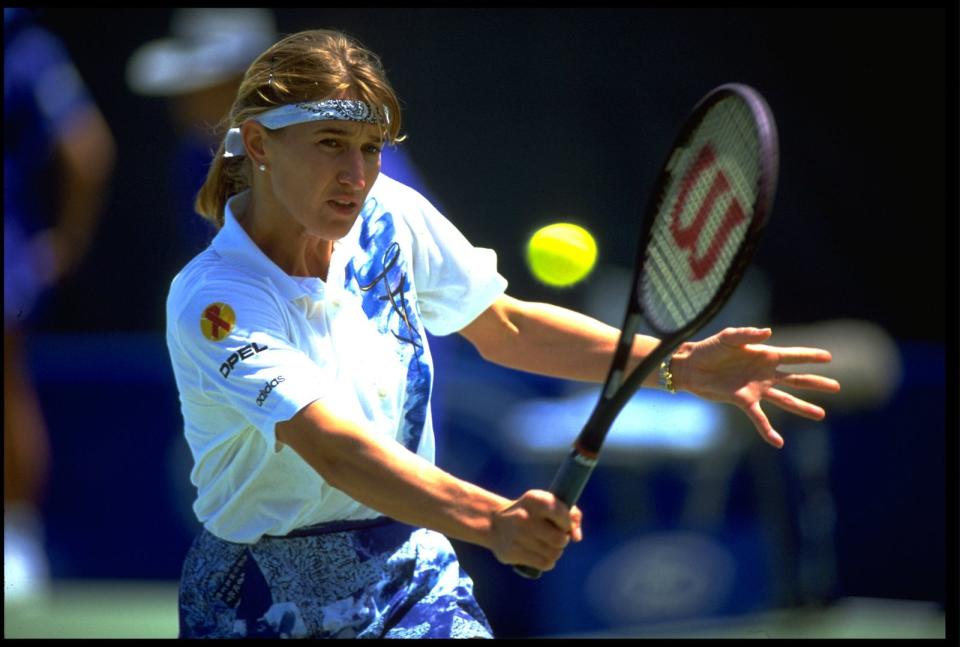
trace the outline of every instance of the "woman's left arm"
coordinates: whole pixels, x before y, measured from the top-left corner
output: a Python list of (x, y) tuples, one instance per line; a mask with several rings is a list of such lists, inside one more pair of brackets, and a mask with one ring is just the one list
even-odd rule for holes
[[(505, 294), (459, 333), (473, 344), (484, 359), (511, 368), (558, 378), (597, 383), (605, 381), (620, 334), (618, 329), (585, 315), (550, 304), (520, 301)], [(650, 336), (636, 335), (628, 370), (632, 371), (646, 355), (656, 347), (658, 340)], [(644, 381), (644, 386), (657, 386), (657, 375), (653, 374)]]
[[(824, 418), (824, 409), (779, 390), (778, 385), (825, 392), (839, 392), (840, 385), (834, 380), (818, 375), (796, 374), (778, 369), (780, 365), (830, 362), (831, 356), (827, 350), (808, 348), (784, 348), (762, 345), (773, 334), (770, 329), (729, 328), (700, 342), (684, 342), (673, 354), (672, 369), (675, 389), (688, 391), (707, 400), (732, 404), (743, 410), (765, 440), (776, 447), (782, 447), (783, 440), (770, 424), (759, 403), (765, 400), (791, 413), (816, 420)], [(585, 315), (553, 305), (520, 301), (505, 294), (459, 333), (473, 344), (484, 359), (507, 367), (559, 378), (599, 383), (605, 381), (619, 336), (619, 330)], [(637, 334), (627, 371), (632, 371), (659, 344), (656, 338)], [(643, 386), (656, 387), (658, 372), (653, 371), (643, 382)]]

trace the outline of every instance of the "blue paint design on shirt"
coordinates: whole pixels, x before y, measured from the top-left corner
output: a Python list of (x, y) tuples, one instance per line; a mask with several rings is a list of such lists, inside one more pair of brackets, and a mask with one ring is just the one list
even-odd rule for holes
[(402, 347), (402, 356), (407, 362), (406, 396), (403, 407), (403, 421), (401, 444), (416, 453), (423, 433), (429, 403), (432, 381), (432, 369), (424, 353), (425, 338), (421, 333), (422, 328), (414, 287), (411, 283), (406, 260), (396, 239), (396, 230), (393, 215), (387, 211), (375, 216), (377, 203), (373, 200), (363, 216), (359, 241), (360, 250), (347, 265), (345, 275), (345, 288), (361, 297), (362, 308), (367, 318), (375, 322), (380, 333), (393, 336)]

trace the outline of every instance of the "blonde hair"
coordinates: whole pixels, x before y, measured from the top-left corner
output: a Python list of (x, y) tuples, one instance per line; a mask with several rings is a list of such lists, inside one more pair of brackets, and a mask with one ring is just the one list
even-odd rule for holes
[(221, 143), (216, 153), (206, 179), (195, 200), (195, 210), (218, 229), (223, 226), (225, 205), (229, 197), (251, 186), (252, 167), (248, 156), (224, 158), (224, 136), (229, 128), (238, 127), (248, 119), (280, 105), (324, 99), (347, 91), (355, 98), (388, 110), (389, 124), (382, 126), (385, 144), (396, 144), (404, 139), (399, 135), (401, 120), (399, 101), (387, 78), (379, 57), (365, 48), (355, 39), (343, 33), (330, 30), (307, 30), (287, 36), (262, 53), (246, 70), (230, 113), (217, 129)]

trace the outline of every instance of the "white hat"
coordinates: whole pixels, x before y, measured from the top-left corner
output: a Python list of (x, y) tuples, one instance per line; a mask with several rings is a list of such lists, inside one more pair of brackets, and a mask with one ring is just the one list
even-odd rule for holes
[(243, 74), (251, 62), (276, 40), (276, 31), (273, 13), (266, 9), (242, 8), (191, 8), (177, 10), (171, 18), (171, 37), (153, 41), (138, 48), (131, 57), (127, 66), (127, 82), (134, 93), (153, 96), (177, 95), (209, 87)]

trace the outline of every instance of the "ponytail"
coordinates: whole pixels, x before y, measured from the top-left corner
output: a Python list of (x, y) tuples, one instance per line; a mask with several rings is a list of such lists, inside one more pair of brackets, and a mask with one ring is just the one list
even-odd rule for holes
[(194, 205), (195, 211), (219, 230), (224, 224), (224, 211), (227, 200), (233, 195), (242, 191), (250, 186), (249, 163), (246, 156), (229, 158), (223, 157), (224, 147), (222, 141), (210, 166), (206, 179), (197, 196)]

